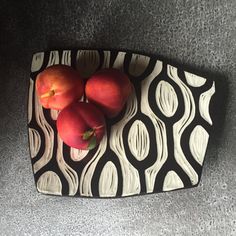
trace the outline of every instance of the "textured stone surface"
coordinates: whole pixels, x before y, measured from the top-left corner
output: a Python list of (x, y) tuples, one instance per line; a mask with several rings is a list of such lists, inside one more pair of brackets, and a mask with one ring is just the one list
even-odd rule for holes
[[(236, 0), (198, 1), (173, 1), (118, 1), (114, 0), (98, 1), (57, 1), (56, 6), (49, 1), (14, 1), (0, 0), (0, 142), (0, 235), (190, 235), (236, 235), (236, 147), (235, 143), (236, 123), (236, 80)], [(197, 188), (167, 193), (121, 199), (104, 200), (46, 196), (37, 193), (34, 184), (28, 148), (26, 121), (27, 90), (32, 52), (60, 47), (58, 48), (89, 47), (126, 49), (155, 54), (168, 58), (223, 81), (228, 85), (228, 100), (219, 109), (219, 113), (226, 108), (225, 122), (214, 137), (207, 152), (201, 183)]]

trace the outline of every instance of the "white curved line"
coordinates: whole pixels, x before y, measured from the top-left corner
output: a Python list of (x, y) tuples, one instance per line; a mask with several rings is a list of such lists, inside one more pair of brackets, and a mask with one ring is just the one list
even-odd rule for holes
[(57, 51), (51, 51), (49, 56), (49, 60), (47, 66), (48, 67), (54, 65), (59, 64), (59, 52)]
[(33, 110), (32, 105), (33, 97), (34, 81), (30, 78), (29, 84), (28, 103), (28, 124), (29, 124), (32, 118), (32, 114)]
[(213, 82), (213, 84), (211, 88), (207, 91), (201, 94), (199, 100), (199, 107), (200, 115), (211, 125), (213, 124), (210, 116), (209, 109), (210, 101), (212, 97), (215, 92), (215, 82)]
[(61, 63), (65, 65), (71, 66), (71, 51), (69, 50), (63, 50), (62, 56)]
[(141, 112), (149, 117), (153, 124), (155, 131), (156, 136), (155, 138), (157, 150), (156, 156), (156, 160), (154, 164), (145, 170), (145, 177), (147, 193), (149, 193), (153, 192), (156, 178), (156, 176), (163, 165), (167, 159), (168, 155), (167, 142), (166, 128), (164, 122), (156, 116), (156, 115), (152, 110), (149, 104), (148, 99), (149, 98), (148, 94), (150, 86), (153, 80), (159, 75), (162, 70), (163, 65), (161, 61), (157, 61), (153, 70), (151, 74), (141, 82)]
[(38, 131), (32, 128), (29, 128), (29, 142), (30, 148), (31, 158), (33, 158), (37, 155), (41, 145), (41, 139), (39, 134)]
[(117, 56), (114, 62), (112, 67), (117, 69), (122, 70), (124, 69), (124, 61), (126, 53), (127, 52), (118, 52)]
[(189, 144), (190, 148), (190, 150), (195, 160), (201, 165), (203, 164), (204, 157), (205, 155), (209, 137), (209, 135), (205, 129), (202, 126), (198, 125), (193, 129), (193, 130), (190, 136)]
[(116, 166), (110, 161), (108, 161), (101, 171), (101, 174), (99, 180), (99, 196), (102, 197), (115, 197), (118, 187), (118, 174), (116, 168)]
[(50, 113), (51, 117), (53, 120), (57, 120), (57, 118), (60, 112), (59, 110), (50, 109)]
[(89, 150), (81, 150), (74, 148), (71, 147), (70, 150), (70, 156), (72, 160), (77, 162), (80, 161), (88, 154)]
[(102, 68), (109, 68), (110, 62), (110, 56), (111, 52), (109, 51), (103, 51), (104, 54), (104, 58)]

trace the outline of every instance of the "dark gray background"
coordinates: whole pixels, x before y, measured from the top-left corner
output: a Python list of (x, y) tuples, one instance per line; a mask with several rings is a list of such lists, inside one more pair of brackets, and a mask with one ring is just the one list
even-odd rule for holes
[[(236, 108), (236, 0), (202, 1), (198, 0), (178, 1), (111, 0), (101, 1), (53, 1), (25, 1), (18, 1), (0, 0), (0, 235), (170, 235), (236, 235)], [(121, 199), (104, 200), (46, 196), (37, 193), (34, 184), (28, 148), (26, 121), (27, 90), (32, 52), (58, 47), (63, 48), (86, 47), (126, 49), (159, 55), (212, 76), (228, 86), (228, 100), (218, 107), (219, 114), (226, 109), (225, 123), (219, 123), (219, 131), (215, 136), (208, 149), (200, 185), (196, 188), (167, 193)], [(222, 93), (226, 91), (222, 85)]]

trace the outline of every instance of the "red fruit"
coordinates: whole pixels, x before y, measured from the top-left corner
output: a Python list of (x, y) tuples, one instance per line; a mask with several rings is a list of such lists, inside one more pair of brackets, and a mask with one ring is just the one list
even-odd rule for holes
[(58, 110), (62, 109), (74, 101), (79, 100), (82, 96), (84, 91), (84, 87), (82, 79), (77, 71), (71, 67), (66, 65), (54, 65), (49, 67), (39, 74), (36, 79), (36, 91), (40, 102), (44, 108), (49, 108)]
[(121, 111), (125, 104), (128, 98), (132, 91), (132, 85), (127, 75), (116, 69), (111, 68), (109, 69), (103, 69), (99, 71), (90, 77), (86, 84), (85, 88), (85, 92), (87, 97), (89, 101), (99, 106), (106, 116), (110, 118), (115, 117)]
[(104, 116), (101, 111), (92, 104), (83, 102), (74, 102), (65, 108), (59, 113), (57, 121), (57, 125), (58, 133), (62, 140), (68, 145), (75, 148), (80, 149), (93, 149), (101, 140), (105, 132), (106, 125), (105, 124), (105, 120)]

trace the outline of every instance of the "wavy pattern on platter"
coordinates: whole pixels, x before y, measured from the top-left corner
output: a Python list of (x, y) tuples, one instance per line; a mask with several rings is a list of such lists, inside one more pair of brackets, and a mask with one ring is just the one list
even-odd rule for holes
[(122, 196), (127, 196), (137, 194), (139, 194), (141, 189), (138, 170), (128, 161), (125, 150), (122, 136), (123, 130), (125, 126), (129, 121), (137, 112), (137, 101), (136, 97), (135, 92), (133, 92), (128, 101), (126, 107), (126, 111), (122, 119), (116, 123), (116, 124), (111, 127), (111, 130), (109, 142), (111, 150), (116, 154), (121, 166), (122, 174), (124, 180), (123, 183), (123, 189)]
[(66, 163), (64, 159), (63, 152), (63, 142), (59, 136), (58, 134), (57, 137), (57, 142), (58, 144), (56, 157), (58, 165), (61, 171), (65, 177), (68, 183), (69, 187), (69, 194), (70, 196), (74, 196), (76, 193), (79, 185), (79, 181), (78, 177), (77, 172)]
[(44, 152), (40, 159), (35, 163), (34, 163), (33, 167), (34, 173), (36, 173), (51, 160), (53, 156), (54, 138), (54, 131), (47, 121), (44, 116), (43, 109), (40, 103), (36, 94), (35, 92), (35, 118), (37, 123), (39, 127), (43, 132), (45, 140), (45, 143)]
[(102, 158), (104, 153), (105, 153), (107, 145), (107, 135), (105, 134), (102, 140), (99, 145), (97, 150), (93, 157), (91, 159), (83, 169), (80, 179), (80, 195), (83, 196), (87, 196), (91, 197), (93, 196), (92, 191), (92, 181), (93, 175), (95, 171), (98, 161), (99, 163), (100, 158)]
[(157, 61), (155, 65), (154, 69), (150, 75), (145, 79), (142, 81), (141, 94), (141, 112), (145, 114), (149, 117), (152, 122), (154, 127), (155, 127), (156, 139), (156, 144), (158, 148), (158, 152), (153, 155), (156, 155), (156, 160), (154, 164), (145, 170), (145, 176), (147, 193), (153, 192), (157, 174), (167, 159), (168, 153), (167, 145), (166, 128), (164, 122), (158, 118), (151, 108), (148, 101), (149, 96), (148, 92), (151, 84), (154, 79), (160, 74), (162, 70), (162, 66), (163, 66), (161, 61)]
[(186, 158), (182, 148), (181, 145), (181, 137), (183, 132), (189, 124), (193, 121), (195, 114), (195, 105), (193, 96), (191, 91), (182, 81), (178, 76), (177, 72), (177, 68), (169, 65), (167, 67), (167, 73), (170, 78), (180, 87), (184, 100), (184, 104), (185, 108), (183, 117), (173, 125), (174, 147), (174, 152), (175, 158), (180, 167), (182, 168), (189, 177), (193, 186), (197, 184), (199, 179), (198, 175), (193, 168), (189, 163)]
[[(175, 67), (164, 64), (160, 61), (147, 56), (126, 52), (94, 50), (60, 50), (43, 53), (37, 53), (32, 57), (31, 74), (29, 89), (28, 116), (30, 153), (36, 178), (38, 190), (42, 193), (60, 195), (67, 194), (72, 196), (76, 195), (90, 197), (106, 197), (129, 196), (144, 193), (150, 193), (160, 191), (168, 191), (185, 187), (189, 187), (198, 183), (209, 137), (209, 130), (212, 123), (210, 108), (211, 97), (215, 92), (215, 83), (189, 72), (179, 71)], [(118, 117), (108, 122), (109, 126), (107, 132), (99, 146), (91, 151), (87, 151), (71, 148), (64, 144), (57, 134), (55, 124), (59, 111), (52, 110), (48, 111), (44, 110), (39, 103), (34, 90), (34, 82), (37, 75), (42, 69), (55, 64), (71, 65), (81, 71), (86, 77), (100, 68), (107, 68), (112, 67), (122, 70), (130, 76), (135, 88), (125, 108)]]
[[(35, 115), (35, 119), (39, 128), (43, 132), (44, 136), (45, 143), (44, 151), (42, 155), (39, 160), (34, 163), (33, 166), (34, 173), (36, 173), (43, 167), (52, 159), (53, 155), (54, 142), (54, 138), (55, 132), (50, 124), (49, 124), (44, 115), (43, 108), (39, 102), (36, 92), (35, 91), (34, 96), (35, 103), (34, 105), (35, 111), (34, 109)], [(59, 64), (60, 60), (58, 51), (52, 51), (49, 53), (49, 57), (48, 62), (46, 68), (55, 64)]]

